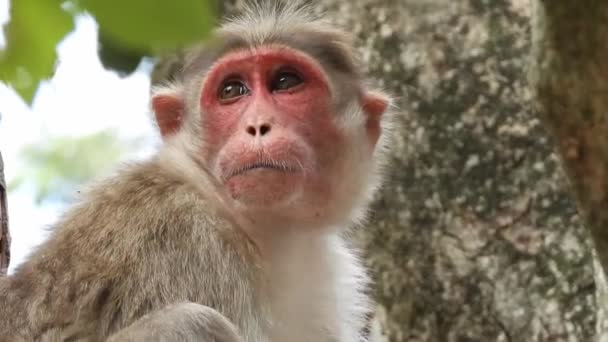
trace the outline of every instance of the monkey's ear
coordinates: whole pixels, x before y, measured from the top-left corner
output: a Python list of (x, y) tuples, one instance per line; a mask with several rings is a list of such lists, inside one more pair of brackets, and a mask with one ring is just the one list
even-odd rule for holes
[(157, 123), (162, 137), (164, 139), (178, 132), (181, 127), (184, 114), (185, 106), (181, 93), (177, 87), (162, 87), (153, 90), (152, 98), (151, 102), (155, 117)]
[(375, 145), (381, 134), (381, 122), (382, 116), (386, 111), (389, 105), (390, 101), (389, 97), (384, 94), (376, 92), (368, 92), (362, 95), (362, 106), (363, 110), (366, 114), (366, 127), (369, 139), (373, 146)]

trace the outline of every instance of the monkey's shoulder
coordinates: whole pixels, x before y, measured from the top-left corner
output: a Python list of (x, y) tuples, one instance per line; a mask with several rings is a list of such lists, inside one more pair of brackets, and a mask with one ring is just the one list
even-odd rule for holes
[[(147, 312), (160, 309), (168, 304), (189, 301), (204, 304), (219, 309), (230, 317), (240, 317), (239, 307), (222, 305), (233, 302), (229, 298), (242, 297), (253, 302), (252, 290), (246, 286), (257, 280), (255, 265), (247, 262), (254, 250), (247, 243), (239, 242), (238, 231), (232, 224), (209, 209), (208, 200), (185, 182), (170, 176), (151, 161), (129, 166), (108, 179), (99, 182), (83, 193), (79, 203), (67, 211), (59, 221), (49, 237), (11, 277), (10, 290), (24, 299), (24, 303), (44, 303), (37, 306), (40, 316), (31, 327), (31, 334), (42, 334), (47, 328), (62, 325), (75, 334), (85, 330), (101, 337), (128, 324)], [(226, 272), (224, 265), (230, 265), (232, 272)]]
[(83, 193), (80, 203), (85, 205), (97, 204), (96, 209), (113, 209), (128, 210), (137, 209), (141, 211), (150, 210), (157, 213), (163, 210), (167, 210), (186, 205), (203, 205), (200, 210), (209, 209), (207, 205), (211, 202), (209, 196), (199, 190), (184, 178), (178, 177), (161, 166), (155, 158), (142, 162), (128, 164), (119, 170), (112, 176), (97, 182), (92, 183)]
[(183, 257), (193, 258), (185, 253), (203, 254), (207, 258), (219, 257), (232, 253), (247, 253), (249, 249), (237, 244), (238, 239), (234, 235), (239, 233), (232, 223), (221, 216), (214, 208), (210, 199), (187, 182), (172, 176), (152, 160), (127, 166), (111, 177), (95, 183), (83, 192), (79, 201), (67, 211), (55, 226), (47, 243), (41, 246), (39, 254), (51, 253), (67, 259), (72, 258), (89, 263), (99, 269), (106, 269), (114, 267), (128, 267), (138, 264), (143, 259), (162, 261), (149, 257), (159, 255), (167, 259), (178, 256), (171, 252), (179, 251)]

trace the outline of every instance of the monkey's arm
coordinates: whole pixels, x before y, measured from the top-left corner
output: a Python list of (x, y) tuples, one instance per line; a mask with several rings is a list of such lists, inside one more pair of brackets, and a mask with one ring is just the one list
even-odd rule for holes
[(182, 303), (168, 306), (162, 309), (147, 315), (108, 338), (108, 342), (137, 341), (174, 341), (178, 342), (185, 341), (216, 342), (242, 342), (241, 338), (237, 332), (237, 328), (225, 317), (215, 310), (207, 306), (194, 303)]

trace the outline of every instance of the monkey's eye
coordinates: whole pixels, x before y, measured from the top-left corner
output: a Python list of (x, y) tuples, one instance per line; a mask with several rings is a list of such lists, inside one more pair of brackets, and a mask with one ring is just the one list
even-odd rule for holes
[(231, 80), (224, 83), (221, 88), (219, 92), (219, 96), (220, 101), (226, 101), (238, 98), (245, 95), (249, 93), (249, 90), (243, 82), (236, 80)]
[(271, 81), (270, 88), (271, 91), (281, 91), (289, 89), (294, 87), (304, 82), (303, 80), (296, 72), (285, 70), (284, 71), (280, 71), (275, 75), (273, 80)]

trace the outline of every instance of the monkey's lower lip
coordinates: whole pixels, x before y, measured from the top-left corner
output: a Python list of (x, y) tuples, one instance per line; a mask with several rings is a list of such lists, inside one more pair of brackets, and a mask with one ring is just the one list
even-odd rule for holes
[(287, 173), (294, 173), (298, 171), (298, 169), (294, 167), (286, 165), (282, 165), (262, 163), (247, 165), (236, 170), (230, 173), (230, 175), (226, 178), (231, 178), (251, 171), (258, 170), (268, 170)]

